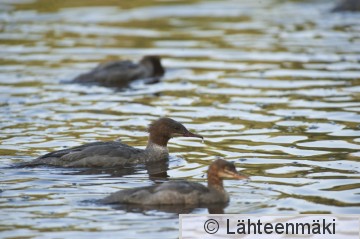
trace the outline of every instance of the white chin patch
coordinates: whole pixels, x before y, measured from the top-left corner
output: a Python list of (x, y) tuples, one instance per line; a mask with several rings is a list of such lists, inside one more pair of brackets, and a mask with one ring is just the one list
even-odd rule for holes
[(159, 151), (168, 151), (167, 147), (165, 146), (161, 146), (156, 144), (152, 144), (154, 145), (152, 146), (154, 150)]

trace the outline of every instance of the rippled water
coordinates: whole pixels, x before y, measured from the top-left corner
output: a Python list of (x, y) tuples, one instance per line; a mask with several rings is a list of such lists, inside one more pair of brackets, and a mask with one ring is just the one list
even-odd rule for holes
[[(205, 183), (205, 173), (211, 161), (219, 156), (236, 162), (237, 168), (251, 177), (250, 182), (226, 181), (225, 185), (231, 199), (225, 213), (360, 213), (360, 93), (360, 13), (329, 13), (332, 5), (330, 1), (161, 1), (68, 1), (24, 0), (4, 1), (0, 2), (0, 159), (3, 166), (26, 161), (48, 152), (97, 140), (113, 140), (119, 138), (130, 145), (144, 146), (147, 140), (146, 125), (160, 116), (169, 116), (183, 123), (190, 129), (205, 136), (205, 144), (196, 139), (174, 138), (170, 144), (171, 157), (168, 174), (172, 178), (184, 178)], [(150, 178), (145, 168), (136, 168), (129, 174), (109, 172), (80, 172), (74, 169), (45, 168), (1, 169), (0, 218), (0, 237), (75, 238), (125, 237), (130, 238), (178, 238), (178, 214), (159, 209), (135, 210), (118, 209), (82, 201), (98, 199), (120, 189), (149, 185), (165, 179)], [(130, 90), (118, 91), (98, 86), (82, 86), (65, 82), (102, 62), (113, 59), (138, 59), (147, 54), (157, 54), (163, 56), (163, 63), (167, 70), (162, 82), (152, 85), (134, 84)], [(194, 209), (192, 213), (207, 213), (207, 209)]]

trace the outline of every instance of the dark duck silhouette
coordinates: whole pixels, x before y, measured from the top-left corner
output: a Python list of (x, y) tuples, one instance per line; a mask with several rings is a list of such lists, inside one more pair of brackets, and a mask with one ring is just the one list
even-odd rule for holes
[(331, 10), (334, 12), (342, 12), (347, 11), (356, 12), (360, 11), (360, 0), (342, 0)]
[(205, 186), (199, 183), (186, 181), (170, 181), (151, 186), (123, 190), (116, 192), (100, 201), (106, 204), (122, 204), (148, 206), (152, 205), (156, 206), (163, 205), (196, 205), (223, 204), (229, 202), (229, 196), (223, 186), (223, 178), (242, 179), (246, 179), (247, 177), (238, 173), (233, 163), (220, 159), (218, 159), (212, 163), (209, 167), (207, 175), (208, 179), (208, 187)]
[(24, 163), (20, 166), (27, 166), (48, 165), (66, 167), (102, 167), (106, 168), (120, 166), (147, 163), (163, 160), (167, 160), (169, 155), (167, 145), (168, 141), (174, 137), (192, 137), (203, 138), (201, 135), (195, 134), (188, 131), (181, 123), (169, 118), (161, 118), (151, 123), (148, 129), (149, 135), (147, 146), (145, 149), (136, 148), (117, 141), (101, 142), (95, 142), (86, 144), (79, 146), (52, 152), (39, 157), (30, 162)]
[(79, 83), (92, 84), (96, 84), (109, 87), (114, 87), (121, 88), (126, 87), (132, 82), (139, 79), (144, 79), (146, 83), (153, 83), (158, 82), (160, 77), (164, 75), (165, 71), (161, 63), (161, 60), (159, 56), (152, 55), (148, 55), (143, 57), (138, 64), (132, 62), (128, 60), (122, 61), (113, 61), (98, 65), (95, 69), (87, 73), (82, 74), (76, 77), (72, 82)]

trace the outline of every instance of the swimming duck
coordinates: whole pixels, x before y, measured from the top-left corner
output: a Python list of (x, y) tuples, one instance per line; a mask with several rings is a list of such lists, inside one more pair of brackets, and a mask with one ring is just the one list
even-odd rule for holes
[(148, 55), (143, 57), (138, 64), (132, 62), (128, 60), (122, 61), (112, 61), (107, 63), (101, 64), (91, 71), (87, 73), (82, 74), (76, 77), (72, 82), (79, 83), (83, 83), (98, 84), (104, 86), (112, 87), (116, 87), (120, 88), (128, 86), (131, 82), (140, 79), (147, 79), (149, 83), (157, 82), (161, 76), (163, 76), (165, 71), (161, 64), (161, 60), (159, 56), (152, 55)]
[(245, 179), (248, 177), (237, 172), (234, 164), (219, 158), (210, 165), (207, 173), (208, 181), (208, 187), (205, 186), (199, 183), (186, 181), (169, 181), (161, 184), (150, 186), (123, 190), (116, 192), (103, 199), (101, 202), (107, 204), (157, 205), (198, 205), (219, 204), (229, 202), (229, 196), (223, 186), (223, 178), (240, 179)]
[(52, 152), (39, 157), (30, 162), (22, 164), (22, 166), (26, 166), (49, 165), (65, 167), (111, 167), (135, 164), (147, 163), (162, 160), (167, 160), (169, 155), (167, 145), (169, 140), (174, 137), (191, 137), (204, 138), (200, 135), (189, 132), (181, 123), (180, 123), (170, 118), (161, 118), (151, 123), (148, 129), (149, 136), (147, 145), (145, 149), (136, 148), (117, 141), (101, 142), (95, 142), (86, 144), (79, 146)]
[(334, 12), (352, 11), (353, 12), (360, 11), (360, 0), (342, 0), (331, 10)]

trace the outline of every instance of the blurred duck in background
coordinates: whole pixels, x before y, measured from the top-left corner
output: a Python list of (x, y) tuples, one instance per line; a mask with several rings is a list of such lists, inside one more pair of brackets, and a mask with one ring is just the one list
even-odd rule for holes
[(135, 63), (128, 60), (122, 61), (113, 61), (98, 65), (95, 69), (87, 73), (82, 74), (76, 77), (72, 82), (78, 83), (89, 84), (96, 84), (109, 87), (115, 87), (120, 88), (127, 87), (133, 81), (142, 79), (148, 84), (154, 83), (158, 82), (160, 78), (164, 75), (165, 71), (161, 63), (161, 57), (154, 55), (143, 56), (139, 63)]
[(360, 0), (342, 0), (331, 10), (334, 12), (351, 11), (353, 12), (360, 11)]

